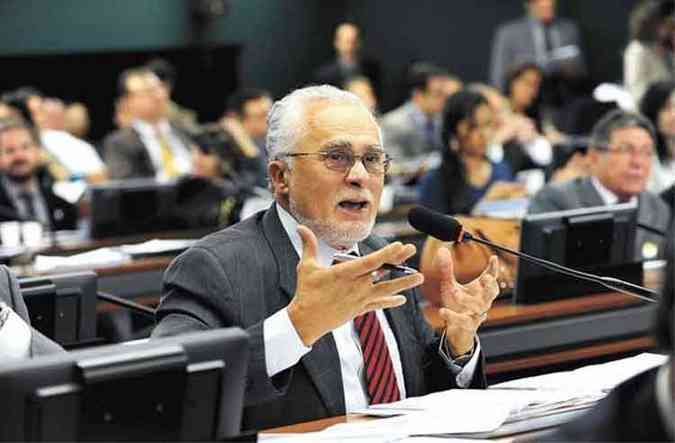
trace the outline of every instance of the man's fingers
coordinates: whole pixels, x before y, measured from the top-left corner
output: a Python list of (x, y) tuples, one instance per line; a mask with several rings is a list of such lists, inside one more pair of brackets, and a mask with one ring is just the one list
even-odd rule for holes
[(372, 299), (366, 306), (366, 312), (378, 309), (385, 309), (397, 307), (405, 304), (407, 300), (405, 296), (401, 295), (386, 295), (388, 296), (383, 296)]
[(414, 255), (416, 251), (415, 246), (410, 244), (403, 244), (399, 242), (395, 242), (381, 249), (361, 258), (340, 264), (339, 271), (341, 275), (360, 276), (368, 275), (382, 267), (385, 263), (397, 265), (403, 262)]
[(378, 293), (383, 294), (395, 294), (415, 287), (421, 285), (424, 281), (424, 276), (420, 273), (413, 274), (404, 276), (397, 278), (376, 283), (374, 286)]
[(450, 287), (457, 285), (454, 273), (454, 265), (450, 251), (445, 247), (438, 248), (438, 250), (432, 266), (436, 271), (437, 275), (439, 276), (441, 293), (442, 291), (450, 289)]
[(303, 247), (303, 251), (302, 258), (301, 262), (315, 261), (317, 256), (318, 246), (318, 241), (314, 233), (310, 229), (303, 225), (298, 225), (297, 231), (302, 241)]

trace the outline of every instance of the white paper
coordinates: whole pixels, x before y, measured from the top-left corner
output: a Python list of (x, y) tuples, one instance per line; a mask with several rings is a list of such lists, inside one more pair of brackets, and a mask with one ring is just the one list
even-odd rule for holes
[(130, 262), (131, 258), (129, 255), (111, 248), (101, 248), (91, 251), (66, 257), (60, 256), (56, 256), (36, 255), (34, 262), (33, 267), (36, 272), (49, 272), (59, 270), (92, 269), (98, 267), (115, 266)]
[(493, 387), (529, 388), (568, 391), (608, 391), (624, 381), (642, 372), (665, 363), (667, 356), (653, 353), (644, 353), (637, 356), (622, 359), (602, 364), (586, 366), (572, 371), (559, 372), (505, 382)]
[(145, 242), (134, 244), (120, 246), (119, 250), (124, 253), (132, 255), (151, 254), (167, 253), (177, 251), (185, 250), (194, 244), (197, 241), (193, 239), (154, 239)]

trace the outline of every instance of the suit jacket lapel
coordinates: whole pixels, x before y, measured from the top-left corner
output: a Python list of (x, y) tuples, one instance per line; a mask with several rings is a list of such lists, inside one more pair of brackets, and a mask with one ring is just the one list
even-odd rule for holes
[(586, 177), (580, 180), (580, 191), (579, 193), (582, 205), (582, 207), (588, 207), (605, 206), (603, 199), (595, 188), (592, 182), (590, 177)]
[[(345, 414), (345, 404), (340, 362), (333, 335), (329, 332), (314, 344), (311, 351), (302, 358), (301, 362), (316, 387), (323, 402), (331, 415)], [(263, 218), (263, 229), (275, 258), (279, 272), (279, 285), (282, 292), (290, 301), (295, 293), (297, 276), (296, 269), (299, 259), (280, 221), (274, 204), (266, 213)]]

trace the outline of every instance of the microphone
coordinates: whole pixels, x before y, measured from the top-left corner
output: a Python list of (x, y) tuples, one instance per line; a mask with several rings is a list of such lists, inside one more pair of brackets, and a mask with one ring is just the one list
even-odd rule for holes
[(410, 224), (419, 231), (443, 241), (450, 242), (474, 241), (500, 251), (517, 256), (524, 260), (554, 272), (599, 284), (608, 289), (629, 295), (651, 303), (658, 303), (650, 296), (658, 296), (658, 292), (617, 278), (602, 276), (584, 272), (560, 265), (556, 263), (505, 247), (475, 236), (464, 230), (462, 225), (456, 219), (421, 206), (416, 206), (409, 211), (408, 218)]

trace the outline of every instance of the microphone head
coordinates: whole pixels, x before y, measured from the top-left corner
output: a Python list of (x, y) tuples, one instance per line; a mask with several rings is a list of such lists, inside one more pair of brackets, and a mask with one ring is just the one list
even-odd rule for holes
[(422, 206), (415, 206), (409, 211), (408, 220), (412, 227), (419, 231), (432, 236), (442, 241), (457, 242), (463, 240), (462, 235), (463, 227), (455, 218), (445, 215)]

